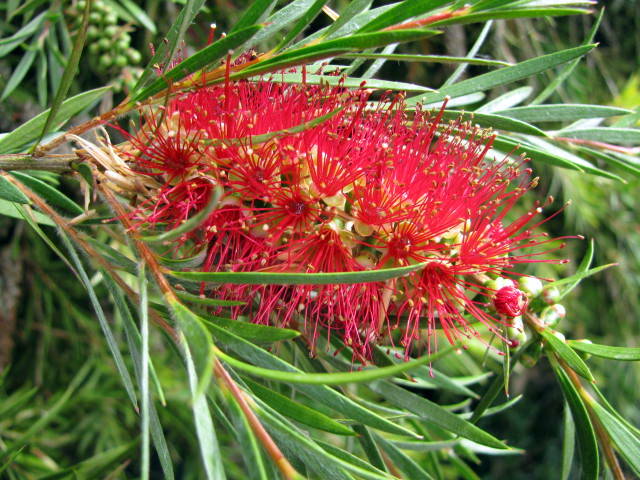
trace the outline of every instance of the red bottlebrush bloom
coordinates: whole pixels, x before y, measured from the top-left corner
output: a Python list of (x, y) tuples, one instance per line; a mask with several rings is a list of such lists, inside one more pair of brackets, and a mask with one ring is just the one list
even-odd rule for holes
[(508, 317), (520, 315), (527, 307), (525, 296), (514, 286), (493, 290), (486, 285), (492, 276), (513, 276), (516, 263), (557, 262), (540, 258), (551, 240), (532, 231), (546, 220), (534, 221), (541, 210), (538, 206), (511, 222), (507, 219), (517, 201), (537, 183), (519, 161), (489, 159), (492, 135), (467, 122), (442, 123), (442, 112), (434, 115), (419, 109), (407, 114), (402, 96), (373, 102), (365, 89), (350, 91), (340, 86), (279, 83), (277, 75), (257, 81), (226, 81), (223, 86), (205, 87), (177, 96), (169, 102), (161, 121), (152, 116), (130, 142), (135, 151), (128, 156), (141, 173), (164, 177), (164, 182), (134, 214), (141, 224), (176, 226), (206, 206), (214, 185), (225, 190), (222, 202), (199, 227), (181, 238), (178, 246), (185, 255), (204, 251), (203, 270), (317, 273), (362, 271), (425, 263), (423, 268), (407, 276), (384, 282), (348, 285), (221, 285), (206, 293), (246, 303), (231, 310), (235, 316), (245, 315), (259, 323), (303, 328), (313, 346), (322, 326), (330, 335), (339, 334), (358, 360), (370, 358), (372, 343), (401, 330), (401, 342), (408, 350), (413, 342), (427, 336), (430, 346), (439, 327), (451, 342), (477, 335), (472, 323), (479, 322), (498, 336)]

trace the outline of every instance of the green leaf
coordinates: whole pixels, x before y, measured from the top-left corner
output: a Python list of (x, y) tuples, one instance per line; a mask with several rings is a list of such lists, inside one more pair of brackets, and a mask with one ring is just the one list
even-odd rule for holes
[(78, 276), (89, 296), (93, 308), (96, 315), (117, 369), (126, 391), (134, 407), (138, 410), (138, 402), (132, 380), (121, 353), (117, 342), (105, 315), (97, 295), (74, 246), (68, 237), (64, 232), (60, 231), (59, 234), (69, 254)]
[(597, 142), (603, 142), (611, 144), (636, 145), (640, 143), (640, 129), (626, 128), (600, 127), (595, 128), (573, 129), (566, 129), (555, 132), (556, 137), (576, 139), (580, 139)]
[(378, 16), (360, 28), (357, 33), (370, 32), (380, 30), (386, 27), (392, 26), (414, 17), (418, 17), (426, 13), (434, 10), (444, 5), (449, 0), (406, 0), (396, 4), (391, 8), (382, 14)]
[(407, 99), (409, 105), (420, 103), (430, 103), (442, 100), (448, 96), (455, 97), (486, 90), (520, 80), (531, 76), (567, 62), (575, 58), (583, 56), (595, 47), (595, 45), (587, 45), (564, 50), (527, 60), (515, 65), (504, 68), (467, 79), (441, 89), (437, 92), (429, 93)]
[(22, 204), (30, 204), (29, 199), (16, 187), (7, 179), (0, 175), (0, 199), (8, 202), (12, 202)]
[(569, 405), (566, 401), (565, 403), (563, 417), (563, 428), (562, 451), (562, 467), (560, 475), (560, 480), (568, 480), (570, 475), (573, 462), (576, 441), (575, 432), (576, 429)]
[(141, 398), (141, 436), (142, 440), (141, 445), (141, 476), (143, 480), (149, 480), (150, 462), (150, 447), (149, 443), (150, 419), (150, 402), (149, 377), (149, 341), (148, 302), (147, 281), (145, 265), (142, 261), (139, 266), (138, 277), (139, 305), (140, 331), (141, 335), (140, 377), (139, 382)]
[(379, 445), (390, 459), (395, 467), (402, 471), (407, 479), (414, 479), (431, 480), (433, 477), (422, 468), (419, 464), (382, 436), (374, 433), (374, 437)]
[[(113, 297), (115, 306), (119, 313), (124, 325), (125, 333), (129, 347), (134, 363), (134, 373), (139, 385), (142, 380), (141, 364), (142, 366), (142, 356), (140, 351), (142, 342), (141, 336), (136, 326), (128, 306), (120, 289), (106, 272), (102, 272), (105, 284)], [(152, 440), (165, 478), (173, 480), (174, 476), (172, 461), (156, 408), (151, 398), (149, 398), (149, 425)], [(160, 400), (163, 405), (166, 403), (163, 391), (150, 357), (148, 361), (150, 373), (156, 387)], [(151, 395), (150, 390), (147, 395)]]
[(462, 112), (454, 110), (445, 110), (443, 113), (443, 119), (448, 120), (454, 120), (461, 119), (465, 121), (469, 120), (484, 127), (489, 127), (501, 130), (531, 135), (544, 136), (548, 136), (545, 132), (530, 124), (517, 120), (511, 119), (507, 117), (493, 114), (489, 114), (470, 112)]
[(352, 468), (350, 469), (360, 477), (375, 480), (379, 480), (383, 479), (388, 480), (395, 480), (396, 477), (391, 476), (377, 466), (373, 465), (369, 462), (365, 461), (346, 450), (337, 447), (332, 444), (316, 440), (316, 443), (327, 452), (331, 454), (335, 458), (337, 458), (343, 461), (347, 464), (356, 467), (357, 470)]
[(497, 114), (530, 123), (545, 122), (558, 122), (573, 121), (581, 119), (608, 117), (627, 114), (633, 112), (629, 110), (615, 107), (594, 105), (568, 104), (551, 104), (549, 105), (533, 105), (506, 109), (495, 112)]
[(183, 334), (188, 345), (188, 357), (193, 359), (196, 369), (195, 373), (200, 382), (200, 388), (204, 391), (211, 381), (213, 364), (213, 353), (214, 345), (210, 334), (203, 324), (200, 318), (183, 305), (177, 301), (167, 299), (166, 303), (179, 329)]
[(278, 341), (286, 340), (298, 337), (300, 333), (294, 330), (250, 323), (244, 321), (208, 315), (206, 318), (198, 317), (207, 325), (213, 324), (219, 327), (223, 328), (236, 335), (254, 343), (270, 343)]
[(339, 107), (330, 112), (298, 125), (283, 129), (249, 137), (235, 138), (227, 138), (218, 140), (214, 140), (209, 143), (216, 145), (222, 144), (225, 145), (246, 145), (249, 141), (254, 145), (266, 142), (281, 135), (287, 135), (302, 132), (323, 123), (343, 110), (343, 107)]
[(155, 71), (158, 65), (162, 66), (163, 72), (171, 62), (176, 50), (180, 44), (186, 31), (191, 25), (193, 21), (205, 2), (205, 0), (187, 0), (185, 4), (180, 10), (178, 16), (165, 37), (166, 41), (160, 42), (152, 58), (144, 69), (142, 74), (132, 91), (132, 96), (136, 96), (155, 74)]
[(275, 440), (287, 458), (296, 458), (300, 460), (304, 466), (315, 473), (319, 479), (344, 480), (352, 480), (352, 477), (343, 471), (343, 462), (339, 461), (330, 455), (317, 445), (313, 440), (297, 431), (276, 413), (269, 411), (269, 408), (265, 406), (258, 412), (270, 434)]
[(47, 116), (39, 136), (34, 145), (34, 149), (45, 135), (49, 132), (51, 127), (56, 124), (57, 114), (60, 110), (75, 76), (87, 36), (87, 32), (91, 10), (91, 2), (86, 2), (82, 17), (82, 21), (80, 26), (76, 33), (72, 50), (66, 62), (63, 74)]
[(25, 173), (17, 171), (15, 171), (10, 174), (26, 186), (45, 200), (52, 205), (62, 208), (74, 215), (80, 215), (84, 213), (84, 209), (68, 197), (55, 188), (39, 179)]
[[(535, 99), (532, 100), (531, 105), (541, 104), (543, 102), (553, 94), (571, 74), (578, 64), (580, 59), (577, 59), (565, 65), (559, 73), (553, 77), (552, 81), (546, 86), (544, 90), (537, 95)], [(590, 29), (584, 42), (584, 46), (593, 42), (603, 17), (605, 9), (602, 8), (592, 24)]]
[(499, 96), (476, 109), (476, 113), (493, 113), (513, 107), (521, 103), (529, 97), (533, 91), (533, 88), (529, 86), (524, 86), (509, 91)]
[[(17, 151), (22, 147), (32, 142), (37, 139), (45, 124), (51, 110), (46, 110), (17, 128), (0, 139), (0, 154), (12, 153)], [(52, 124), (58, 128), (64, 124), (75, 115), (95, 103), (110, 87), (103, 87), (79, 94), (64, 101), (58, 111)]]
[(567, 402), (570, 408), (577, 435), (582, 469), (581, 474), (579, 478), (587, 480), (597, 480), (599, 471), (599, 459), (597, 442), (594, 430), (586, 408), (579, 394), (570, 380), (554, 358), (550, 355), (549, 359), (559, 382)]
[[(416, 436), (413, 432), (386, 419), (359, 405), (347, 397), (335, 390), (325, 386), (300, 384), (295, 388), (315, 401), (319, 402), (353, 420), (386, 432), (402, 435)], [(215, 337), (221, 344), (230, 349), (240, 356), (257, 365), (268, 368), (297, 373), (303, 373), (299, 369), (261, 348), (215, 325), (211, 325), (211, 330)]]
[(582, 158), (545, 141), (540, 137), (536, 137), (528, 136), (526, 141), (519, 142), (500, 134), (493, 142), (493, 146), (500, 149), (505, 152), (511, 152), (520, 151), (533, 160), (568, 169), (581, 171), (619, 181), (623, 183), (626, 182), (620, 176), (598, 169)]
[(230, 31), (230, 34), (255, 24), (260, 23), (268, 15), (275, 5), (277, 0), (254, 0), (245, 11), (240, 19), (238, 20)]
[(602, 424), (609, 434), (616, 446), (619, 453), (633, 470), (635, 474), (640, 476), (640, 436), (631, 430), (615, 416), (595, 401), (590, 403), (590, 407), (594, 410)]
[(349, 436), (355, 435), (354, 431), (344, 425), (321, 413), (298, 402), (294, 401), (283, 395), (248, 379), (243, 380), (247, 384), (254, 394), (279, 413), (310, 427), (338, 435)]
[(366, 53), (348, 53), (338, 56), (341, 58), (352, 58), (379, 59), (400, 61), (413, 62), (440, 63), (467, 63), (471, 65), (491, 66), (502, 67), (511, 65), (510, 63), (498, 60), (494, 60), (472, 57), (473, 58), (441, 55), (423, 55), (401, 54)]
[(640, 361), (640, 347), (622, 347), (602, 345), (582, 342), (578, 340), (569, 340), (567, 343), (574, 349), (600, 357), (620, 361)]
[(31, 46), (23, 56), (7, 81), (4, 89), (0, 97), (0, 101), (4, 101), (15, 89), (22, 81), (33, 64), (38, 51), (36, 46)]
[(48, 71), (47, 66), (47, 57), (44, 51), (38, 51), (38, 62), (36, 66), (36, 87), (38, 99), (38, 103), (43, 107), (47, 106), (48, 94), (47, 75)]
[(240, 285), (251, 284), (296, 285), (354, 284), (383, 281), (405, 275), (422, 268), (425, 264), (421, 263), (415, 265), (386, 269), (351, 272), (329, 273), (290, 273), (236, 272), (168, 272), (172, 276), (180, 279), (198, 282), (223, 283)]
[[(206, 475), (207, 480), (222, 480), (226, 478), (221, 454), (206, 396), (202, 385), (208, 385), (208, 381), (197, 375), (197, 367), (191, 355), (189, 343), (195, 343), (198, 349), (202, 348), (202, 344), (192, 337), (189, 342), (187, 335), (192, 336), (199, 330), (188, 310), (179, 304), (168, 302), (172, 309), (181, 329), (179, 340), (187, 369), (193, 415), (200, 452)], [(211, 377), (211, 372), (208, 372), (207, 376)], [(203, 330), (206, 338), (208, 334)], [(212, 364), (211, 358), (208, 363)], [(202, 352), (198, 356), (202, 356)]]
[(131, 105), (144, 100), (160, 92), (169, 87), (171, 82), (176, 82), (199, 70), (206, 68), (222, 58), (230, 51), (243, 44), (262, 28), (262, 26), (256, 25), (241, 30), (233, 33), (214, 42), (183, 61), (168, 71), (161, 77), (152, 82), (150, 85), (133, 95), (129, 103)]
[(448, 431), (473, 441), (480, 444), (499, 449), (508, 449), (510, 448), (501, 441), (467, 421), (446, 410), (441, 406), (395, 385), (387, 381), (377, 381), (368, 386), (374, 391), (381, 395), (393, 404), (399, 406)]
[[(610, 264), (604, 265), (590, 269), (556, 281), (550, 283), (545, 286), (545, 288), (555, 287), (567, 284), (573, 284), (577, 281), (578, 282), (585, 278), (586, 278), (602, 271), (611, 267), (619, 265), (617, 263), (615, 264)], [(564, 297), (564, 295), (561, 296)]]
[(316, 17), (321, 11), (323, 7), (327, 2), (329, 0), (315, 0), (299, 19), (298, 19), (293, 27), (273, 51), (281, 51), (294, 40), (296, 36), (304, 30)]
[(40, 30), (46, 18), (47, 12), (46, 10), (35, 17), (14, 34), (11, 36), (0, 40), (0, 58), (4, 57), (23, 42), (27, 38), (36, 32)]
[(321, 37), (324, 38), (330, 38), (332, 35), (349, 22), (358, 14), (368, 9), (372, 3), (372, 0), (354, 0), (347, 4), (343, 11), (340, 12), (340, 16), (334, 21), (330, 27), (323, 31)]
[(594, 382), (595, 380), (590, 370), (579, 355), (563, 340), (555, 336), (554, 332), (546, 329), (539, 332), (540, 334), (545, 340), (548, 346), (561, 358), (577, 373), (589, 381)]
[(334, 57), (346, 52), (362, 50), (392, 43), (408, 42), (441, 33), (435, 30), (421, 29), (406, 29), (408, 30), (388, 31), (352, 35), (326, 41), (321, 43), (288, 50), (267, 60), (263, 60), (246, 69), (231, 75), (233, 79), (244, 78), (268, 71), (273, 71), (288, 66), (304, 64), (311, 60), (317, 60), (325, 58)]
[(370, 465), (382, 471), (386, 472), (387, 470), (384, 461), (376, 443), (367, 427), (360, 425), (354, 425), (353, 428), (358, 436), (358, 440), (362, 449), (367, 457)]
[(636, 160), (633, 156), (610, 152), (605, 153), (605, 152), (585, 147), (579, 147), (578, 152), (585, 156), (591, 156), (604, 161), (604, 162), (615, 165), (626, 172), (640, 178), (640, 168), (634, 164)]
[(195, 229), (201, 225), (209, 216), (217, 206), (224, 191), (219, 187), (215, 187), (206, 206), (195, 215), (177, 227), (173, 229), (157, 235), (147, 236), (142, 236), (140, 240), (151, 243), (155, 243), (170, 242)]
[(136, 3), (131, 0), (118, 0), (128, 11), (135, 20), (135, 21), (154, 34), (158, 32), (153, 21), (149, 17), (143, 9), (139, 7)]
[(296, 0), (286, 5), (279, 9), (265, 20), (263, 29), (256, 34), (251, 41), (247, 44), (246, 48), (252, 48), (259, 43), (264, 42), (272, 38), (278, 32), (288, 25), (299, 19), (311, 6), (315, 0)]
[(175, 291), (176, 295), (182, 300), (192, 303), (213, 306), (233, 306), (244, 305), (246, 302), (235, 301), (221, 300), (203, 297), (186, 292), (180, 291)]
[(430, 372), (426, 373), (421, 370), (413, 373), (414, 379), (410, 380), (398, 379), (394, 379), (395, 382), (406, 387), (415, 388), (421, 388), (440, 389), (444, 391), (449, 391), (457, 394), (479, 399), (479, 396), (474, 392), (455, 380), (434, 369), (430, 369)]
[(35, 422), (23, 433), (16, 438), (12, 438), (8, 445), (5, 439), (5, 444), (0, 454), (0, 463), (13, 452), (29, 444), (29, 441), (48, 425), (52, 421), (54, 420), (60, 411), (69, 401), (80, 385), (86, 378), (88, 373), (93, 366), (91, 362), (85, 362), (81, 368), (58, 399), (46, 411), (46, 413)]
[(429, 355), (407, 362), (385, 367), (377, 368), (367, 368), (359, 371), (349, 372), (325, 373), (307, 373), (287, 372), (259, 367), (243, 362), (232, 357), (216, 348), (216, 355), (234, 367), (245, 371), (256, 376), (272, 380), (298, 384), (321, 385), (337, 385), (369, 382), (383, 378), (385, 378), (405, 372), (429, 362), (432, 358)]
[[(215, 402), (212, 402), (213, 416), (216, 420), (224, 425), (227, 431), (233, 434), (240, 447), (240, 453), (248, 470), (248, 478), (259, 480), (268, 480), (271, 478), (267, 472), (267, 466), (264, 461), (259, 441), (252, 429), (251, 426), (237, 400), (233, 395), (223, 392), (227, 410), (231, 419), (227, 419), (227, 415), (219, 408)], [(213, 396), (210, 390), (209, 397)]]
[(325, 75), (307, 74), (304, 76), (300, 73), (287, 73), (276, 76), (271, 80), (275, 82), (294, 83), (300, 83), (304, 82), (309, 85), (324, 85), (343, 86), (349, 88), (360, 88), (364, 81), (366, 83), (365, 88), (384, 90), (421, 91), (433, 91), (433, 89), (419, 85), (410, 83), (373, 79), (369, 79), (353, 77), (348, 77)]
[(577, 8), (511, 8), (501, 11), (493, 11), (469, 14), (457, 16), (450, 18), (437, 21), (431, 24), (434, 26), (443, 26), (453, 24), (463, 24), (485, 22), (490, 20), (528, 18), (575, 15), (591, 13), (589, 10)]

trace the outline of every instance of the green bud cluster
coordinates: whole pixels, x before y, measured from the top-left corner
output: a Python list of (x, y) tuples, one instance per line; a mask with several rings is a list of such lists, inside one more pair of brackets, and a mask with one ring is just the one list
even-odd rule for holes
[[(92, 3), (87, 34), (87, 41), (90, 66), (97, 74), (105, 76), (120, 73), (127, 69), (126, 74), (121, 75), (114, 87), (119, 90), (136, 82), (142, 70), (136, 67), (142, 59), (141, 53), (131, 46), (131, 38), (126, 25), (119, 24), (119, 18), (116, 12), (112, 11), (109, 6), (100, 0), (96, 0)], [(70, 29), (75, 32), (80, 28), (86, 4), (86, 0), (79, 0), (66, 11), (70, 19)]]

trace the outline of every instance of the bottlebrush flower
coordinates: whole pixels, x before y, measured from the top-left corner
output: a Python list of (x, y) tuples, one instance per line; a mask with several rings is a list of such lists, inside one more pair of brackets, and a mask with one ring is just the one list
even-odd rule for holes
[(348, 90), (341, 86), (287, 84), (277, 75), (257, 81), (235, 81), (182, 94), (144, 117), (146, 123), (131, 139), (128, 154), (134, 170), (154, 177), (159, 185), (133, 213), (140, 227), (173, 228), (205, 207), (216, 184), (225, 190), (221, 203), (198, 228), (180, 237), (175, 246), (176, 256), (204, 252), (204, 271), (319, 272), (352, 272), (424, 264), (418, 272), (385, 282), (349, 285), (223, 285), (205, 291), (215, 297), (243, 301), (245, 305), (231, 308), (235, 316), (245, 315), (258, 323), (301, 328), (314, 346), (321, 327), (342, 337), (358, 359), (370, 359), (372, 345), (400, 331), (401, 344), (409, 349), (414, 341), (426, 338), (430, 347), (437, 329), (442, 329), (450, 342), (477, 335), (473, 323), (480, 322), (499, 336), (511, 318), (526, 310), (526, 297), (514, 286), (494, 289), (490, 278), (517, 276), (515, 264), (563, 261), (540, 258), (551, 239), (532, 231), (543, 222), (539, 205), (512, 221), (507, 220), (518, 200), (537, 183), (523, 161), (489, 158), (493, 134), (461, 120), (443, 123), (442, 111), (434, 114), (420, 109), (407, 113), (403, 97), (386, 94), (374, 102), (366, 89)]

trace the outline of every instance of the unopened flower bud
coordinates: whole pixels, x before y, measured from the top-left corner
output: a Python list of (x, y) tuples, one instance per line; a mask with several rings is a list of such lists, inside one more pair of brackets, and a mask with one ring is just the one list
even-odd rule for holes
[(550, 287), (552, 288), (545, 289), (543, 290), (542, 294), (542, 298), (546, 304), (553, 304), (557, 302), (560, 298), (560, 291), (555, 287)]
[(519, 289), (513, 286), (504, 286), (495, 295), (493, 301), (496, 311), (500, 314), (509, 317), (517, 317), (523, 313), (527, 305), (526, 295)]
[(543, 287), (542, 283), (538, 278), (532, 277), (521, 277), (518, 282), (519, 287), (529, 298), (536, 297), (543, 291)]
[(521, 316), (517, 316), (512, 318), (507, 329), (507, 335), (509, 342), (509, 346), (511, 349), (515, 349), (519, 347), (522, 343), (526, 341), (527, 337)]
[(553, 328), (558, 324), (560, 320), (566, 316), (566, 310), (564, 306), (560, 304), (555, 304), (544, 309), (539, 317), (541, 321), (545, 326)]

